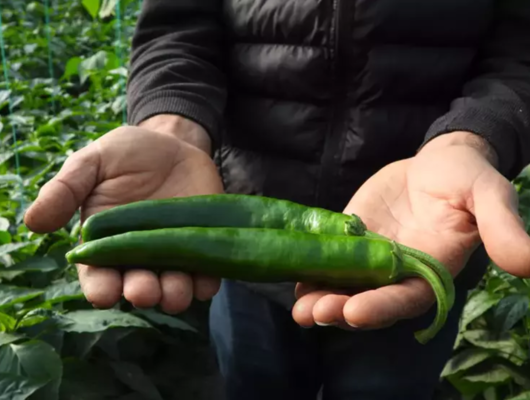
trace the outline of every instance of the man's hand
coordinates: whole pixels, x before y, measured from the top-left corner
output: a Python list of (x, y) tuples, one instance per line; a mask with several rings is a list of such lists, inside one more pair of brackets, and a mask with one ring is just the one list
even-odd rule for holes
[[(216, 168), (208, 153), (210, 149), (206, 132), (196, 123), (174, 116), (159, 116), (145, 122), (142, 127), (123, 127), (110, 132), (68, 158), (58, 174), (42, 188), (37, 198), (25, 215), (25, 222), (31, 230), (41, 233), (54, 231), (65, 225), (71, 218), (76, 210), (80, 208), (82, 220), (95, 213), (115, 206), (141, 200), (218, 193), (223, 193), (222, 184)], [(91, 266), (79, 265), (78, 269), (80, 282), (85, 296), (95, 307), (104, 308), (111, 307), (118, 302), (122, 295), (136, 307), (147, 308), (160, 304), (163, 310), (169, 313), (176, 313), (186, 309), (194, 296), (199, 299), (210, 299), (219, 289), (219, 280), (198, 276), (192, 277), (183, 273), (167, 272), (159, 276), (147, 270), (134, 270), (121, 274), (115, 270)]]
[[(390, 164), (377, 173), (364, 184), (351, 200), (344, 212), (357, 214), (366, 222), (368, 229), (430, 254), (445, 264), (454, 277), (461, 271), (469, 257), (482, 240), (489, 256), (499, 267), (516, 276), (530, 277), (530, 241), (517, 210), (517, 198), (514, 188), (495, 168), (495, 155), (481, 138), (466, 132), (456, 132), (431, 140), (415, 157)], [(298, 300), (293, 309), (293, 317), (301, 326), (332, 325), (347, 328), (375, 329), (389, 326), (400, 320), (417, 317), (426, 312), (434, 303), (434, 293), (428, 284), (420, 279), (407, 279), (400, 283), (351, 295), (300, 284), (296, 287)]]

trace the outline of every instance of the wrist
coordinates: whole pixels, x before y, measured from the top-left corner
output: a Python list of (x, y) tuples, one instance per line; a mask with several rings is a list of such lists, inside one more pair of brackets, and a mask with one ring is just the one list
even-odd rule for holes
[(482, 137), (473, 133), (465, 131), (456, 131), (444, 134), (443, 134), (432, 139), (421, 148), (420, 152), (423, 152), (450, 146), (466, 146), (472, 148), (483, 156), (493, 167), (497, 168), (499, 164), (498, 156), (494, 148), (490, 145), (488, 141)]
[(202, 126), (195, 122), (182, 116), (169, 114), (160, 114), (147, 119), (138, 124), (139, 127), (162, 133), (171, 135), (203, 151), (209, 155), (211, 155), (211, 141), (207, 132)]

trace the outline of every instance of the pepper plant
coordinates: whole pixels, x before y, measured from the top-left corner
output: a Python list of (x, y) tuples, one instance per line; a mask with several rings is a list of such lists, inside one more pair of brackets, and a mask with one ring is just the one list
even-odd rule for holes
[(0, 80), (0, 400), (104, 400), (109, 399), (132, 400), (211, 399), (218, 388), (218, 376), (206, 336), (207, 303), (195, 303), (190, 311), (177, 317), (164, 314), (155, 309), (136, 310), (124, 301), (111, 310), (96, 310), (84, 299), (74, 266), (67, 263), (64, 256), (78, 241), (79, 216), (75, 215), (66, 227), (51, 234), (42, 235), (29, 232), (22, 220), (24, 212), (35, 198), (40, 187), (56, 173), (69, 154), (96, 139), (102, 134), (121, 125), (124, 118), (124, 84), (127, 74), (127, 52), (141, 2), (120, 0), (54, 0), (34, 2), (7, 0), (0, 4), (5, 58), (0, 76), (7, 76), (8, 80)]
[[(508, 274), (491, 263), (479, 286), (470, 292), (460, 323), (459, 333), (454, 348), (454, 354), (443, 371), (441, 377), (443, 381), (438, 397), (445, 400), (530, 400), (530, 279), (521, 279)], [(527, 232), (530, 232), (530, 168), (528, 167), (513, 181), (518, 193), (520, 214), (524, 220)]]

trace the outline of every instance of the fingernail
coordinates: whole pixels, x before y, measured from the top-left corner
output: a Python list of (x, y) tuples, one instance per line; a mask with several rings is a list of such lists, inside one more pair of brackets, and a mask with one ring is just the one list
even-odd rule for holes
[(357, 325), (349, 323), (350, 322), (346, 321), (349, 326), (354, 329), (360, 329)]
[(336, 322), (326, 323), (315, 321), (318, 326), (326, 327), (327, 326), (336, 326), (337, 324)]

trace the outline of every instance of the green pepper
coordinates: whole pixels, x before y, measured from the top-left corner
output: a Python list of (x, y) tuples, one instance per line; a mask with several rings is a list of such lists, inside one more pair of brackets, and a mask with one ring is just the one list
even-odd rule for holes
[[(82, 238), (84, 242), (131, 231), (150, 230), (181, 227), (227, 227), (280, 229), (307, 232), (317, 234), (350, 235), (389, 239), (368, 230), (360, 217), (332, 211), (316, 207), (309, 207), (295, 202), (262, 196), (234, 194), (216, 194), (154, 200), (145, 200), (118, 206), (90, 216), (82, 226)], [(446, 268), (430, 255), (400, 244), (398, 245), (403, 253), (416, 258), (433, 269), (440, 277), (447, 293), (447, 300), (450, 307), (454, 304), (455, 291), (452, 277)]]
[(155, 270), (170, 270), (204, 274), (230, 279), (255, 282), (310, 282), (337, 287), (349, 287), (374, 288), (391, 284), (411, 276), (420, 276), (430, 284), (436, 296), (438, 305), (436, 319), (428, 328), (415, 334), (420, 344), (429, 341), (444, 325), (450, 307), (447, 302), (445, 289), (438, 275), (430, 268), (415, 258), (402, 253), (400, 248), (395, 242), (384, 239), (363, 236), (322, 234), (266, 228), (232, 228), (182, 227), (129, 232), (113, 235), (83, 243), (67, 253), (66, 257), (69, 262), (116, 268), (147, 268)]
[(308, 207), (291, 201), (259, 196), (232, 194), (215, 194), (152, 200), (144, 200), (122, 205), (102, 211), (87, 218), (82, 227), (82, 241), (88, 241), (130, 231), (149, 230), (178, 227), (233, 227), (282, 229), (302, 231), (318, 234), (347, 234), (346, 229), (356, 230), (355, 225), (345, 226), (346, 221), (357, 221), (351, 216), (316, 207)]

